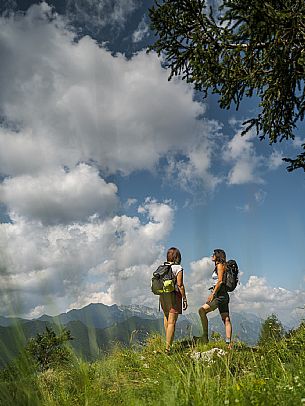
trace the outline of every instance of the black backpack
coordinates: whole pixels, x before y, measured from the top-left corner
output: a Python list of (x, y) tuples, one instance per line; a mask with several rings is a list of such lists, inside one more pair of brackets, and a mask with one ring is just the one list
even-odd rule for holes
[(159, 295), (166, 293), (170, 293), (174, 291), (175, 289), (175, 277), (172, 270), (171, 264), (165, 262), (165, 263), (159, 266), (153, 273), (152, 279), (151, 282), (151, 289), (154, 294)]
[(236, 287), (239, 281), (238, 276), (239, 271), (238, 266), (235, 260), (228, 260), (226, 264), (225, 279), (225, 283), (226, 289), (228, 292), (232, 292)]

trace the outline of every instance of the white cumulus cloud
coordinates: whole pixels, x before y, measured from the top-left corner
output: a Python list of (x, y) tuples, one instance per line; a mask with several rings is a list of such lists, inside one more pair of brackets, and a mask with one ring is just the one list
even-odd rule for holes
[(241, 137), (241, 131), (237, 131), (233, 138), (225, 145), (223, 152), (223, 158), (227, 163), (231, 163), (232, 167), (228, 175), (228, 183), (237, 185), (249, 183), (263, 183), (263, 180), (260, 174), (260, 169), (263, 163), (263, 157), (258, 155), (257, 154), (253, 143), (256, 137), (253, 131)]
[(286, 321), (290, 323), (294, 321), (299, 320), (300, 316), (298, 313), (297, 309), (300, 304), (305, 302), (305, 292), (301, 290), (290, 290), (280, 287), (274, 287), (270, 285), (265, 277), (259, 277), (254, 275), (249, 277), (248, 281), (240, 285), (233, 297), (232, 306), (237, 311), (254, 312), (263, 318), (264, 318), (273, 313), (277, 314), (281, 320)]
[(116, 216), (106, 219), (93, 218), (86, 223), (51, 225), (47, 227), (36, 221), (29, 221), (22, 217), (16, 217), (14, 223), (0, 224), (0, 245), (3, 249), (1, 274), (1, 305), (3, 314), (13, 311), (23, 315), (37, 314), (40, 308), (45, 312), (55, 313), (76, 305), (81, 306), (88, 303), (101, 300), (105, 303), (138, 303), (139, 299), (144, 304), (156, 305), (150, 291), (150, 281), (152, 270), (164, 254), (163, 241), (171, 231), (173, 220), (173, 209), (168, 205), (148, 198), (141, 207), (141, 217)]
[[(80, 161), (93, 161), (108, 173), (121, 172), (125, 174), (141, 169), (154, 170), (160, 159), (171, 154), (182, 153), (190, 158), (197, 169), (193, 150), (200, 138), (207, 136), (212, 127), (201, 123), (197, 118), (204, 113), (204, 106), (193, 99), (193, 89), (182, 80), (167, 81), (168, 74), (155, 53), (140, 52), (129, 59), (120, 54), (114, 55), (87, 36), (78, 41), (59, 16), (50, 19), (51, 9), (44, 3), (31, 7), (24, 16), (5, 18), (0, 18), (0, 53), (2, 61), (0, 83), (1, 88), (0, 109), (7, 123), (14, 123), (15, 132), (3, 127), (0, 133), (0, 171), (9, 175), (44, 171), (46, 167), (62, 165), (73, 167)], [(201, 172), (208, 174), (211, 157), (209, 152), (203, 156), (204, 168), (199, 168)], [(205, 147), (209, 151), (209, 144), (206, 140)]]
[(27, 218), (40, 221), (44, 224), (69, 223), (77, 221), (87, 221), (89, 216), (98, 215), (102, 217), (113, 214), (118, 203), (117, 198), (117, 188), (115, 184), (111, 183), (106, 183), (99, 175), (96, 169), (85, 164), (81, 164), (68, 172), (63, 169), (34, 176), (28, 175), (22, 175), (11, 178), (7, 178), (0, 186), (0, 193), (2, 193), (4, 203), (8, 206), (11, 217), (14, 218), (14, 213)]

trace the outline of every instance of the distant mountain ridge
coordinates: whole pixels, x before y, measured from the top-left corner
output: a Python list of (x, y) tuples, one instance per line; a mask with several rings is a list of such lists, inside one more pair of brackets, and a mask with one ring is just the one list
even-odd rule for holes
[(126, 320), (131, 317), (136, 316), (145, 319), (154, 319), (162, 317), (160, 313), (153, 309), (146, 306), (132, 305), (128, 306), (122, 305), (116, 305), (116, 304), (108, 306), (100, 303), (90, 304), (80, 309), (75, 309), (71, 310), (66, 313), (62, 313), (54, 317), (46, 315), (41, 316), (37, 320), (55, 322), (65, 325), (71, 321), (75, 321), (77, 320), (82, 322), (89, 327), (93, 326), (97, 328), (104, 328), (112, 326), (115, 323), (119, 323)]
[(0, 326), (5, 327), (18, 323), (22, 323), (25, 322), (30, 321), (30, 320), (17, 317), (8, 317), (0, 316)]
[[(70, 344), (77, 353), (88, 360), (95, 360), (101, 353), (109, 351), (116, 342), (124, 346), (135, 345), (143, 345), (148, 335), (154, 332), (164, 334), (163, 321), (163, 313), (147, 306), (135, 305), (105, 305), (101, 303), (94, 303), (79, 309), (74, 309), (56, 316), (44, 315), (36, 319), (31, 320), (16, 318), (0, 317), (0, 366), (4, 365), (18, 354), (19, 350), (24, 346), (29, 338), (43, 332), (47, 326), (57, 331), (64, 327), (70, 330), (74, 339)], [(254, 345), (257, 341), (259, 334), (262, 320), (254, 315), (243, 313), (231, 313), (234, 337), (243, 341), (250, 345)], [(175, 338), (179, 339), (201, 334), (201, 328), (199, 316), (195, 313), (187, 313), (179, 317), (176, 328)], [(224, 327), (219, 314), (209, 320), (210, 332), (217, 332), (224, 336)]]

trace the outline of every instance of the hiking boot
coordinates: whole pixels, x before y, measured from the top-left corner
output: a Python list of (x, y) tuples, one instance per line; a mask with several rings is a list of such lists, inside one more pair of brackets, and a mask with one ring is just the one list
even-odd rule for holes
[(209, 342), (208, 337), (204, 336), (196, 337), (198, 336), (193, 336), (193, 341), (196, 343), (200, 343), (207, 344)]

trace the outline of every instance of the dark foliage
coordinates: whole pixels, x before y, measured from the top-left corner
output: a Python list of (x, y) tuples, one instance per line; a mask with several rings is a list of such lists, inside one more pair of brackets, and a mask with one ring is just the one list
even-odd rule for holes
[(281, 323), (275, 314), (271, 314), (262, 324), (259, 338), (258, 343), (259, 346), (265, 346), (274, 343), (274, 341), (279, 341), (283, 338), (284, 334), (284, 329)]
[(69, 330), (62, 330), (58, 335), (50, 328), (46, 327), (46, 331), (42, 334), (38, 333), (35, 338), (31, 338), (28, 343), (26, 347), (26, 351), (32, 358), (41, 372), (50, 368), (61, 366), (66, 366), (71, 360), (71, 350), (66, 345), (67, 342), (73, 339)]
[[(163, 56), (165, 64), (170, 70), (169, 81), (173, 76), (180, 75), (206, 97), (209, 91), (218, 94), (220, 107), (227, 109), (233, 104), (238, 108), (244, 98), (256, 95), (260, 98), (258, 115), (244, 122), (244, 133), (254, 128), (261, 139), (268, 138), (270, 144), (284, 140), (294, 139), (294, 131), (298, 122), (304, 120), (305, 106), (305, 4), (304, 0), (269, 0), (262, 2), (258, 0), (225, 0), (217, 11), (207, 8), (205, 0), (166, 0), (162, 2), (157, 1), (150, 11), (151, 26), (158, 38), (150, 48)], [(294, 159), (286, 158), (289, 163), (288, 172), (299, 168), (305, 169), (305, 151)], [(305, 143), (301, 146), (305, 150)]]

